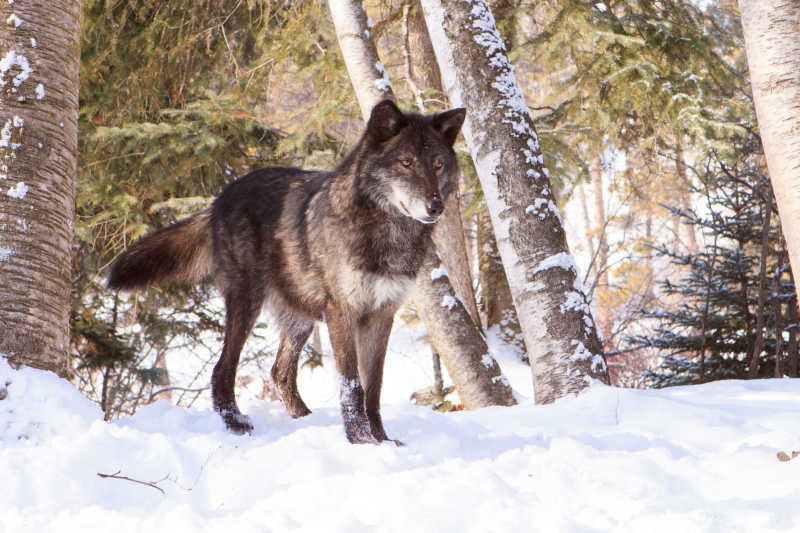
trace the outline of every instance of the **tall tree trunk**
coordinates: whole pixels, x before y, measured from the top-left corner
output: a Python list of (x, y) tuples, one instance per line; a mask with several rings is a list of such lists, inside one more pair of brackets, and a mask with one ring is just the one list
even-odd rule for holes
[[(417, 277), (417, 306), (435, 350), (444, 362), (464, 405), (468, 408), (476, 408), (491, 405), (508, 405), (515, 403), (510, 386), (500, 373), (499, 365), (489, 356), (484, 338), (452, 287), (435, 253), (432, 249)], [(385, 90), (380, 94), (357, 86), (361, 84), (374, 85), (378, 81), (376, 73), (373, 78), (351, 78), (365, 121), (369, 116), (373, 106), (385, 98), (395, 98), (387, 75), (385, 79)], [(342, 50), (345, 63), (355, 65), (366, 62), (363, 57), (358, 56), (362, 50), (369, 49), (368, 56), (378, 58), (374, 43), (365, 31), (361, 31), (354, 36), (349, 34), (348, 40), (361, 39), (361, 44)], [(362, 4), (353, 0), (328, 0), (331, 12), (342, 12), (353, 13), (359, 10), (358, 18), (365, 23), (366, 19)], [(434, 234), (434, 242), (442, 242), (444, 238), (441, 232), (453, 227), (437, 225)], [(338, 27), (341, 17), (334, 17), (338, 36), (344, 32)], [(352, 28), (352, 23), (348, 22), (346, 28)]]
[[(680, 139), (676, 141), (675, 153), (676, 159), (676, 170), (677, 171), (681, 202), (681, 209), (684, 211), (689, 211), (692, 202), (691, 195), (691, 189), (686, 170), (685, 158)], [(694, 225), (690, 224), (683, 224), (687, 233), (687, 249), (690, 254), (696, 254), (700, 248), (698, 243)]]
[[(472, 278), (461, 216), (460, 195), (457, 191), (446, 199), (445, 210), (438, 224), (434, 237), (436, 248), (448, 272), (449, 280), (476, 326), (480, 327), (481, 323), (472, 283)], [(412, 5), (405, 4), (403, 11), (403, 17), (405, 28), (405, 42), (407, 62), (406, 67), (410, 86), (418, 91), (432, 90), (438, 93), (442, 92), (440, 77), (433, 50), (419, 3)], [(420, 98), (417, 102), (421, 112), (429, 111), (425, 102)], [(463, 180), (458, 179), (456, 186)]]
[(773, 316), (775, 335), (775, 358), (774, 377), (778, 378), (782, 377), (784, 372), (783, 365), (783, 348), (784, 344), (783, 335), (784, 328), (783, 319), (783, 308), (780, 296), (780, 280), (782, 273), (781, 265), (777, 270), (772, 282), (772, 294)]
[(581, 204), (587, 249), (589, 257), (594, 257), (595, 253), (595, 248), (594, 237), (592, 229), (592, 224), (590, 218), (587, 198), (586, 193), (586, 184), (582, 183), (579, 187), (579, 192)]
[(764, 334), (766, 313), (767, 271), (767, 262), (769, 247), (769, 233), (772, 210), (767, 200), (768, 195), (764, 194), (765, 199), (762, 210), (762, 221), (763, 225), (762, 232), (760, 260), (759, 285), (756, 314), (755, 339), (751, 355), (748, 373), (750, 379), (757, 377), (760, 363), (760, 355), (762, 350)]
[(793, 378), (798, 377), (798, 345), (798, 323), (800, 321), (800, 314), (798, 311), (798, 300), (796, 295), (789, 301), (788, 314), (790, 323), (788, 327), (789, 331), (789, 341), (787, 349), (788, 376)]
[(51, 370), (65, 376), (70, 374), (69, 351), (70, 276), (77, 158), (77, 130), (79, 75), (79, 32), (80, 2), (76, 0), (18, 0), (0, 3), (0, 92), (0, 258), (0, 355), (8, 357), (11, 362)]
[(605, 204), (604, 186), (602, 164), (600, 157), (595, 157), (592, 162), (591, 173), (594, 192), (596, 223), (598, 244), (598, 251), (596, 264), (597, 278), (597, 284), (594, 295), (597, 312), (597, 320), (605, 350), (612, 350), (611, 337), (613, 330), (613, 319), (608, 300), (609, 292), (608, 257), (609, 249), (606, 231), (607, 223)]
[(796, 0), (739, 0), (740, 9), (754, 99), (760, 132), (780, 216), (786, 223), (784, 228), (795, 284), (800, 278), (800, 224), (795, 222), (800, 219), (800, 3)]
[(463, 130), (472, 154), (484, 192), (531, 363), (536, 401), (542, 404), (583, 389), (595, 378), (608, 383), (607, 368), (596, 329), (573, 258), (569, 251), (534, 127), (532, 117), (517, 83), (493, 17), (485, 1), (423, 0), (422, 5), (446, 89), (452, 104), (467, 107), (467, 118)]

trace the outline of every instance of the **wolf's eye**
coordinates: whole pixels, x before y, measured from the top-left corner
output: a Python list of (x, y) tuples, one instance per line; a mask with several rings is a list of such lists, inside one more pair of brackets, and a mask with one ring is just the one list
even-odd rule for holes
[(401, 158), (400, 160), (401, 164), (405, 167), (410, 167), (412, 164), (412, 160), (409, 158)]

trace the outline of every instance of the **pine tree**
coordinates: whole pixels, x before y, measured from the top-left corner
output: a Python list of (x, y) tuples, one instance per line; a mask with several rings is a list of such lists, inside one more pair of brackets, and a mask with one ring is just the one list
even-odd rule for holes
[[(746, 378), (752, 369), (757, 377), (774, 376), (776, 362), (787, 357), (785, 338), (789, 339), (794, 320), (787, 315), (787, 305), (795, 296), (788, 269), (774, 197), (762, 162), (763, 153), (758, 137), (752, 134), (737, 144), (737, 158), (710, 157), (700, 178), (705, 204), (686, 211), (673, 208), (673, 212), (687, 224), (699, 228), (706, 239), (706, 246), (694, 254), (680, 253), (668, 245), (658, 246), (657, 254), (682, 267), (683, 276), (668, 278), (660, 286), (666, 310), (646, 312), (643, 317), (658, 323), (654, 335), (640, 335), (631, 339), (631, 346), (657, 348), (663, 355), (660, 366), (648, 375), (649, 384), (657, 387), (731, 378)], [(754, 366), (751, 362), (754, 353), (758, 363)], [(776, 359), (776, 348), (779, 344), (781, 349)]]

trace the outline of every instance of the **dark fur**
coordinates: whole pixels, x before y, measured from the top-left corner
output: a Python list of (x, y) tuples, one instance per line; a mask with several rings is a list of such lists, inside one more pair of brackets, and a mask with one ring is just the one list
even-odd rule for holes
[(464, 119), (463, 109), (427, 116), (403, 112), (387, 100), (374, 107), (364, 135), (355, 148), (333, 172), (310, 172), (292, 168), (268, 168), (243, 176), (227, 186), (209, 209), (145, 237), (124, 252), (112, 265), (108, 284), (113, 289), (132, 289), (159, 282), (193, 282), (211, 276), (224, 297), (226, 306), (226, 327), (223, 351), (212, 377), (213, 404), (231, 430), (242, 433), (253, 429), (250, 420), (239, 412), (234, 395), (234, 383), (240, 352), (263, 306), (269, 307), (281, 329), (281, 341), (272, 374), (288, 412), (296, 418), (310, 412), (297, 392), (296, 379), (298, 358), (316, 320), (327, 321), (341, 382), (341, 403), (346, 435), (351, 442), (374, 442), (387, 440), (379, 412), (384, 357), (394, 315), (417, 274), (429, 245), (432, 228), (443, 208), (443, 199), (455, 186), (456, 160), (452, 145)]

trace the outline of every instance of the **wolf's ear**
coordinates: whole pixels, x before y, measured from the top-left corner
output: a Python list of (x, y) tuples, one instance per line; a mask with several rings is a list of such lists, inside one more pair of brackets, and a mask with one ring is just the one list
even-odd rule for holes
[(383, 100), (373, 108), (367, 126), (367, 132), (370, 137), (380, 142), (385, 141), (397, 135), (402, 128), (408, 125), (408, 120), (392, 100)]
[(465, 108), (456, 108), (437, 114), (433, 116), (432, 126), (444, 139), (451, 147), (454, 143), (456, 138), (464, 122), (466, 112)]

